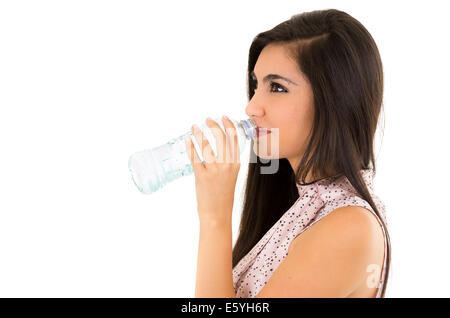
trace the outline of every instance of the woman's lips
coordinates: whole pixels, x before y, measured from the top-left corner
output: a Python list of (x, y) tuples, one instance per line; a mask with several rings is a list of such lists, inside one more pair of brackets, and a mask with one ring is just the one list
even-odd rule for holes
[(256, 131), (256, 135), (258, 139), (260, 137), (266, 135), (267, 135), (271, 133), (270, 129), (266, 128), (262, 128), (258, 127)]

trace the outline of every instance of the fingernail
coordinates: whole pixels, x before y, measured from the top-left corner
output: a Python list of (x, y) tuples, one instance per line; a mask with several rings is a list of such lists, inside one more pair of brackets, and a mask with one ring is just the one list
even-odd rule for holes
[(227, 120), (229, 120), (229, 118), (225, 115), (223, 115), (223, 118)]

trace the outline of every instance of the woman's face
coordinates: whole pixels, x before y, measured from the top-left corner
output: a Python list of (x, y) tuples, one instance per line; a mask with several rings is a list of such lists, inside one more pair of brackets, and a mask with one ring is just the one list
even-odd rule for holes
[[(267, 159), (284, 158), (288, 159), (294, 172), (304, 153), (308, 142), (314, 116), (313, 94), (309, 82), (299, 69), (295, 61), (288, 56), (286, 48), (278, 44), (268, 44), (261, 52), (255, 65), (253, 78), (256, 87), (254, 95), (246, 108), (246, 114), (253, 119), (259, 128), (267, 128), (271, 130), (271, 134), (258, 138), (254, 144), (254, 151), (261, 158)], [(279, 75), (288, 79), (274, 78), (265, 80), (269, 74)], [(277, 151), (275, 147), (278, 147), (278, 156)]]

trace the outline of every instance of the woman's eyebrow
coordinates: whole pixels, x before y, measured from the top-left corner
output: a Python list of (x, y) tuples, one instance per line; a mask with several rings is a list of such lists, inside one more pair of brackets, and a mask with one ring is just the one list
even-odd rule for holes
[[(264, 77), (263, 82), (264, 83), (272, 79), (280, 79), (292, 84), (297, 85), (299, 85), (298, 84), (287, 78), (277, 74), (269, 74)], [(253, 70), (250, 74), (253, 78), (257, 78)]]

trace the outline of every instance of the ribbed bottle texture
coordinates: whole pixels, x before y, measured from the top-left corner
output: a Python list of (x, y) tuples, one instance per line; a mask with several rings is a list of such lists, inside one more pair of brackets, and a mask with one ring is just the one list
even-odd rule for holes
[[(165, 144), (154, 148), (141, 151), (135, 153), (129, 157), (128, 167), (135, 185), (142, 193), (147, 194), (155, 192), (163, 187), (168, 183), (181, 177), (189, 175), (193, 173), (193, 169), (188, 156), (183, 136), (190, 135), (198, 155), (203, 160), (202, 154), (194, 136), (190, 130), (189, 132), (171, 140)], [(256, 123), (249, 118), (238, 122), (230, 118), (237, 130), (240, 152), (242, 154), (248, 142), (256, 136)], [(210, 143), (216, 156), (217, 154), (215, 138), (208, 126), (204, 123), (200, 128)], [(225, 132), (221, 119), (215, 119), (215, 120)]]

